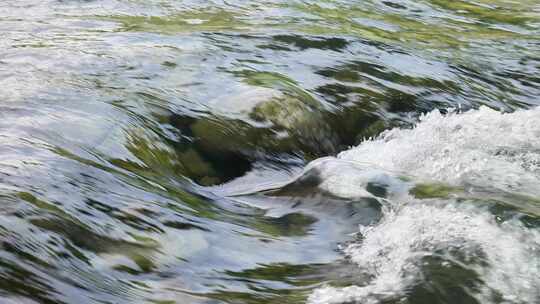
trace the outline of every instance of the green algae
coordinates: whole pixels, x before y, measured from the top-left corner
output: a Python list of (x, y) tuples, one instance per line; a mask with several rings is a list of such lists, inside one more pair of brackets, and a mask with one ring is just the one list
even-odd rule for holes
[(453, 194), (463, 193), (463, 189), (442, 184), (436, 183), (425, 183), (423, 184), (417, 184), (411, 189), (409, 191), (410, 194), (419, 199), (436, 198), (449, 198)]
[(120, 22), (122, 31), (139, 31), (156, 32), (168, 34), (185, 33), (204, 31), (220, 31), (233, 30), (238, 31), (243, 29), (246, 30), (250, 28), (249, 24), (243, 21), (238, 13), (225, 10), (215, 10), (213, 11), (194, 11), (180, 12), (176, 14), (164, 16), (113, 16), (101, 17), (101, 19)]

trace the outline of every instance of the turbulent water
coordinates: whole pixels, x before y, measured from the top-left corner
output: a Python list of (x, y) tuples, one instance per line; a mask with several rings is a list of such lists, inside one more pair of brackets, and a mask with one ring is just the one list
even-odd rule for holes
[[(537, 303), (540, 299), (540, 231), (528, 222), (540, 212), (539, 190), (540, 180), (540, 109), (503, 114), (484, 108), (461, 115), (441, 116), (438, 112), (430, 113), (413, 130), (394, 130), (383, 133), (379, 139), (365, 142), (358, 147), (342, 153), (335, 159), (325, 160), (313, 168), (322, 178), (321, 188), (344, 197), (379, 197), (384, 217), (378, 224), (361, 227), (362, 240), (348, 245), (344, 250), (345, 254), (364, 271), (373, 277), (363, 287), (356, 286), (339, 289), (327, 288), (317, 290), (312, 297), (312, 303), (347, 303), (356, 300), (361, 303), (376, 303), (387, 297), (403, 296), (409, 288), (431, 288), (450, 289), (446, 280), (458, 280), (454, 283), (480, 302)], [(383, 192), (369, 191), (370, 182), (378, 186)], [(350, 162), (357, 166), (365, 163), (362, 168), (350, 170)], [(372, 171), (373, 164), (386, 171)], [(400, 180), (399, 175), (415, 177)], [(434, 181), (452, 186), (436, 185)], [(490, 136), (494, 131), (498, 136)]]
[(540, 303), (540, 3), (535, 0), (302, 1), (98, 0), (3, 0), (0, 9), (0, 303), (157, 303), (230, 304), (289, 303), (330, 304)]

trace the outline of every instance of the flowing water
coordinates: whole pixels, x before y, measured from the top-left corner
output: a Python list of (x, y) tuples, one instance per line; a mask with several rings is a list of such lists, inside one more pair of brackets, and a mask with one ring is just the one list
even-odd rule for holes
[(536, 0), (318, 0), (229, 0), (2, 0), (0, 4), (0, 303), (235, 303), (384, 304), (487, 303), (540, 303), (540, 107), (540, 3)]

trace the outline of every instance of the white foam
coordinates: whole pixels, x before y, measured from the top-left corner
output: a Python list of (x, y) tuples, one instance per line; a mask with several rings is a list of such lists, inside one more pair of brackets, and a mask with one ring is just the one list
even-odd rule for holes
[(419, 178), (460, 185), (468, 184), (483, 187), (489, 186), (504, 191), (517, 191), (523, 194), (540, 196), (540, 108), (518, 111), (508, 114), (498, 112), (482, 106), (479, 110), (473, 110), (463, 114), (452, 114), (443, 116), (437, 110), (422, 117), (420, 123), (413, 129), (395, 129), (385, 132), (376, 139), (367, 141), (358, 146), (338, 155), (339, 159), (372, 164), (389, 171), (401, 172)]
[(375, 303), (387, 297), (398, 298), (413, 284), (421, 278), (420, 271), (421, 260), (424, 256), (431, 255), (437, 250), (447, 251), (455, 248), (467, 258), (480, 257), (489, 264), (483, 266), (478, 264), (466, 265), (478, 273), (480, 279), (484, 281), (484, 292), (475, 296), (483, 303), (490, 303), (491, 289), (499, 292), (508, 303), (533, 303), (539, 299), (540, 292), (537, 288), (540, 284), (540, 232), (528, 229), (515, 222), (508, 222), (502, 225), (497, 224), (489, 213), (452, 202), (423, 201), (409, 204), (395, 212), (388, 213), (376, 227), (360, 227), (364, 238), (361, 244), (349, 245), (344, 252), (360, 267), (359, 271), (363, 271), (374, 277), (367, 285), (342, 288), (327, 287), (316, 290), (309, 299), (310, 304), (348, 303), (355, 301), (359, 303)]
[[(505, 303), (535, 303), (540, 297), (540, 231), (522, 226), (517, 220), (507, 221), (503, 224), (497, 223), (493, 215), (470, 202), (458, 202), (450, 200), (418, 200), (406, 195), (388, 196), (391, 208), (385, 208), (383, 220), (374, 226), (359, 228), (364, 240), (346, 247), (343, 252), (371, 279), (363, 285), (343, 288), (325, 287), (317, 289), (308, 299), (310, 304), (323, 304), (357, 302), (362, 303), (379, 303), (382, 299), (404, 297), (407, 289), (422, 279), (421, 264), (423, 257), (433, 255), (435, 251), (447, 252), (450, 260), (454, 259), (449, 253), (453, 248), (466, 257), (481, 259), (484, 263), (465, 263), (465, 267), (475, 271), (482, 282), (482, 291), (472, 294), (482, 303), (491, 303), (494, 291), (502, 296)], [(320, 188), (341, 196), (351, 197), (368, 195), (365, 190), (366, 181), (379, 180), (395, 189), (407, 189), (408, 184), (395, 177), (401, 175), (413, 177), (414, 182), (435, 181), (457, 186), (488, 188), (501, 195), (508, 192), (535, 197), (540, 196), (540, 108), (505, 114), (484, 107), (462, 114), (441, 115), (438, 111), (424, 115), (414, 129), (395, 129), (384, 132), (381, 136), (342, 153), (336, 159), (328, 158), (316, 161), (307, 167), (318, 167), (322, 181)]]

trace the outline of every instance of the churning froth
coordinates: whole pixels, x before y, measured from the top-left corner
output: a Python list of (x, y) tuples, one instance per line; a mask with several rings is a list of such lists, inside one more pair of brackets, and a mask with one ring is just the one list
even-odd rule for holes
[[(371, 181), (384, 185), (397, 194), (381, 200), (386, 206), (382, 220), (374, 225), (360, 227), (361, 241), (347, 245), (342, 252), (357, 266), (359, 274), (364, 274), (370, 279), (363, 284), (341, 288), (327, 286), (314, 291), (309, 298), (310, 304), (347, 303), (377, 303), (405, 298), (418, 286), (429, 284), (431, 267), (438, 267), (450, 277), (458, 268), (468, 271), (467, 279), (474, 283), (462, 284), (464, 291), (480, 303), (534, 303), (540, 301), (540, 233), (537, 228), (525, 226), (518, 216), (503, 221), (487, 207), (493, 201), (503, 205), (509, 194), (525, 197), (535, 203), (540, 193), (540, 109), (522, 110), (511, 113), (502, 113), (484, 107), (461, 114), (442, 115), (437, 111), (424, 115), (413, 129), (393, 129), (338, 155), (337, 159), (331, 158), (316, 161), (307, 168), (318, 167), (322, 181), (320, 185), (324, 190), (343, 197), (366, 196), (365, 186)], [(480, 195), (472, 199), (444, 194), (427, 199), (410, 195), (405, 189), (410, 189), (417, 183), (439, 183), (473, 192), (477, 189), (487, 189), (497, 198), (488, 202)]]

